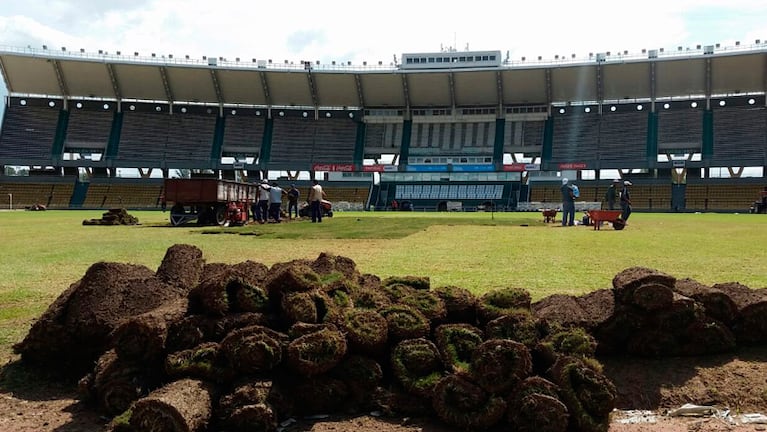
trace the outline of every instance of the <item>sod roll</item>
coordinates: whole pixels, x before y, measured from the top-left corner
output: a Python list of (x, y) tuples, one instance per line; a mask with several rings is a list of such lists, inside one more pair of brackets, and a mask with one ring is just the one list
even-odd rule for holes
[(489, 428), (497, 424), (503, 419), (507, 405), (505, 400), (501, 397), (493, 395), (487, 392), (479, 385), (472, 381), (470, 377), (464, 374), (451, 374), (442, 378), (435, 386), (432, 404), (437, 416), (446, 423), (452, 426), (467, 430), (481, 430)]
[(180, 298), (151, 311), (129, 318), (121, 323), (112, 333), (113, 346), (118, 356), (126, 360), (143, 361), (153, 361), (164, 356), (165, 352), (169, 326), (173, 323), (179, 321), (186, 315), (188, 302), (185, 298)]
[(212, 387), (203, 381), (191, 379), (174, 381), (152, 392), (147, 396), (135, 402), (133, 406), (130, 422), (131, 427), (143, 432), (200, 432), (205, 431), (211, 419), (214, 396)]
[(488, 392), (497, 393), (504, 393), (510, 390), (522, 380), (531, 375), (532, 371), (532, 357), (530, 351), (524, 344), (506, 339), (490, 339), (479, 345), (473, 353), (470, 365), (470, 372), (480, 386)]
[(479, 297), (476, 308), (479, 321), (483, 325), (492, 320), (508, 314), (518, 309), (530, 310), (531, 304), (531, 297), (529, 292), (523, 288), (511, 287), (509, 288), (497, 289), (488, 292)]
[(439, 350), (445, 369), (452, 372), (467, 372), (472, 359), (472, 356), (477, 347), (483, 342), (483, 332), (479, 329), (469, 324), (461, 323), (454, 324), (444, 324), (437, 327), (434, 332), (434, 339)]
[(290, 342), (287, 348), (287, 364), (295, 371), (304, 376), (312, 376), (322, 374), (330, 370), (340, 362), (347, 353), (347, 340), (342, 332), (328, 329), (324, 329), (300, 337)]
[(177, 244), (168, 248), (163, 259), (156, 272), (158, 278), (164, 282), (170, 285), (176, 286), (186, 291), (190, 290), (199, 283), (204, 265), (204, 261), (202, 251), (197, 247), (193, 245), (183, 244)]
[(393, 375), (398, 383), (409, 393), (429, 399), (432, 395), (432, 390), (444, 373), (444, 368), (439, 350), (433, 342), (424, 338), (402, 340), (392, 349), (390, 361)]
[(567, 408), (558, 396), (559, 388), (553, 383), (540, 376), (533, 376), (525, 379), (513, 390), (508, 400), (507, 421), (514, 431), (525, 432), (566, 432), (569, 422), (569, 413)]

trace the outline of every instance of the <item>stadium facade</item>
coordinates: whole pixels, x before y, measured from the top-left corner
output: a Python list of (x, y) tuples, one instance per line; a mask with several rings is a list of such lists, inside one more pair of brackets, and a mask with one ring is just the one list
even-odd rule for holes
[[(24, 196), (23, 184), (43, 184), (47, 203), (62, 207), (100, 207), (114, 202), (114, 189), (122, 195), (151, 184), (141, 199), (154, 202), (162, 183), (152, 178), (151, 171), (193, 170), (224, 178), (253, 179), (278, 170), (295, 179), (302, 172), (325, 174), (325, 180), (351, 187), (366, 208), (387, 208), (392, 200), (407, 201), (415, 208), (443, 210), (456, 201), (466, 208), (516, 209), (525, 201), (558, 201), (558, 177), (565, 175), (580, 183), (583, 199), (598, 201), (609, 181), (602, 173), (632, 177), (636, 208), (657, 211), (710, 210), (745, 210), (763, 188), (767, 153), (767, 42), (725, 48), (716, 45), (670, 50), (646, 50), (641, 53), (591, 53), (588, 58), (502, 59), (500, 51), (404, 54), (402, 64), (355, 65), (304, 61), (295, 63), (256, 59), (191, 58), (98, 52), (1, 48), (0, 69), (8, 89), (0, 139), (0, 167), (28, 166), (32, 175), (22, 179), (3, 168), (0, 186)], [(118, 168), (138, 169), (144, 182), (116, 178)], [(745, 171), (756, 171), (760, 176), (743, 177)], [(710, 175), (725, 170), (725, 179)]]

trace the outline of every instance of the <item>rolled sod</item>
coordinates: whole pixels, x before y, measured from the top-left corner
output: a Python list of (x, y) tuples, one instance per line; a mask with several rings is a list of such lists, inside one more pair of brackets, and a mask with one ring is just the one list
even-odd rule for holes
[(483, 342), (483, 332), (479, 329), (469, 324), (461, 323), (455, 324), (444, 324), (437, 327), (434, 333), (434, 339), (441, 355), (445, 367), (448, 371), (457, 372), (464, 372), (468, 371), (472, 356), (477, 347)]
[(530, 310), (531, 302), (531, 298), (530, 294), (527, 290), (520, 288), (513, 287), (490, 291), (479, 297), (476, 308), (479, 321), (483, 324), (519, 309)]
[(130, 422), (131, 427), (144, 432), (201, 432), (206, 430), (212, 416), (212, 408), (214, 397), (214, 389), (208, 384), (203, 381), (191, 379), (174, 381), (152, 392), (147, 396), (135, 402), (133, 406)]
[(347, 353), (347, 340), (342, 332), (328, 329), (324, 329), (300, 337), (290, 342), (287, 348), (287, 364), (295, 371), (304, 376), (313, 376), (325, 373), (340, 363)]
[(524, 344), (510, 340), (502, 339), (490, 339), (479, 345), (473, 353), (470, 365), (470, 372), (480, 386), (487, 391), (500, 394), (508, 391), (532, 373), (532, 357), (530, 351)]
[(462, 374), (451, 374), (439, 380), (434, 389), (432, 401), (433, 408), (440, 419), (449, 425), (466, 430), (481, 430), (489, 428), (497, 424), (503, 419), (507, 405), (503, 398), (492, 394), (486, 391), (480, 386), (471, 380), (469, 376)]
[(392, 372), (397, 382), (409, 393), (430, 399), (432, 395), (432, 390), (444, 373), (444, 368), (439, 350), (433, 342), (424, 338), (402, 340), (391, 350), (391, 364)]

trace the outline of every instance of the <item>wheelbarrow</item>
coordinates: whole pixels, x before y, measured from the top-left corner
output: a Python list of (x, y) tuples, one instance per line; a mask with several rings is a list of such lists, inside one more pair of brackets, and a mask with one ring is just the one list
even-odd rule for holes
[(543, 217), (543, 222), (546, 223), (554, 223), (556, 219), (557, 213), (557, 209), (540, 209), (542, 213)]
[(610, 222), (615, 230), (622, 230), (626, 225), (625, 221), (621, 218), (622, 210), (594, 210), (588, 210), (584, 212), (589, 218), (594, 227), (595, 230), (600, 230), (602, 222)]

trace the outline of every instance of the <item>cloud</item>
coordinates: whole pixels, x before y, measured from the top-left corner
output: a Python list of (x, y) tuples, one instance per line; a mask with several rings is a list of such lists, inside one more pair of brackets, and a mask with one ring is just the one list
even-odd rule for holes
[(555, 55), (585, 58), (591, 52), (639, 52), (646, 49), (767, 39), (767, 3), (762, 0), (690, 0), (627, 2), (601, 0), (529, 2), (520, 3), (477, 0), (462, 5), (452, 2), (392, 0), (361, 5), (358, 1), (340, 0), (325, 3), (307, 0), (275, 2), (184, 0), (28, 0), (24, 2), (8, 2), (0, 13), (0, 38), (5, 44), (18, 47), (63, 46), (76, 50), (151, 54), (234, 57), (297, 61), (312, 60), (360, 63), (390, 62), (405, 52), (433, 52), (450, 47), (460, 50), (499, 50), (515, 59), (520, 57), (553, 59)]
[(307, 59), (350, 61), (357, 64), (382, 60), (387, 63), (404, 52), (433, 52), (445, 48), (509, 51), (512, 57), (541, 55), (545, 58), (575, 54), (583, 58), (590, 52), (651, 49), (701, 43), (705, 44), (755, 38), (757, 33), (766, 32), (767, 2), (752, 0), (676, 0), (672, 2), (656, 0), (629, 3), (603, 0), (529, 2), (521, 3), (475, 0), (467, 4), (456, 4), (449, 2), (392, 0), (364, 5), (350, 0), (336, 0), (329, 4), (306, 0), (255, 3), (248, 0), (229, 0), (222, 2), (195, 0), (28, 0), (9, 4), (0, 19), (25, 20), (23, 24), (0, 30), (0, 35), (6, 43), (21, 46), (34, 45), (44, 40), (49, 46), (71, 45), (92, 52), (99, 50), (200, 56), (211, 55), (228, 57), (288, 59), (292, 61)]
[(316, 30), (299, 31), (294, 33), (288, 34), (286, 38), (286, 46), (289, 51), (295, 53), (302, 53), (308, 51), (313, 47), (317, 48), (326, 41), (323, 30), (316, 29)]

